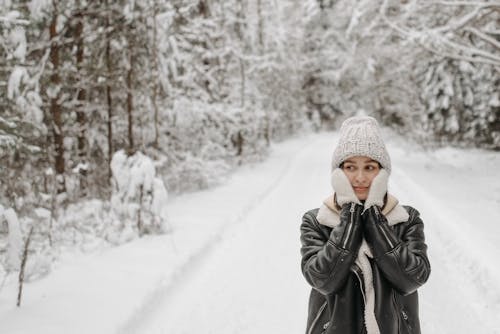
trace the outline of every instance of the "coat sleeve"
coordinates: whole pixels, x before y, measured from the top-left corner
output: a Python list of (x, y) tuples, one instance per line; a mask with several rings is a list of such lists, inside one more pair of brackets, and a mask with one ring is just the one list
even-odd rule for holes
[(429, 261), (427, 255), (427, 246), (425, 242), (424, 231), (424, 225), (419, 215), (418, 211), (412, 208), (408, 208), (410, 216), (408, 222), (404, 223), (401, 238), (399, 236), (376, 207), (372, 207), (366, 212), (367, 216), (364, 220), (364, 234), (368, 243), (372, 248), (376, 263), (386, 278), (393, 286), (398, 291), (403, 295), (407, 295), (414, 292), (418, 288), (427, 281), (431, 270)]
[[(341, 226), (336, 231), (332, 231), (329, 238), (326, 238), (324, 233), (321, 232), (319, 224), (311, 210), (305, 213), (302, 219), (301, 229), (301, 256), (302, 254), (301, 266), (302, 272), (307, 282), (314, 288), (324, 295), (338, 291), (344, 284), (349, 273), (350, 267), (355, 259), (354, 255), (359, 247), (362, 235), (361, 228), (357, 229), (351, 226), (350, 231), (346, 233), (349, 229), (349, 225)], [(344, 236), (343, 242), (339, 245), (338, 238), (339, 234)], [(340, 247), (345, 244), (346, 248)]]

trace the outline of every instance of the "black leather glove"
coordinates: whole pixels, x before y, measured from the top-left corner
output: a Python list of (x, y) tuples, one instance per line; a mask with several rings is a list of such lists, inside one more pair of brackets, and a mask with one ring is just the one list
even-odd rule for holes
[(380, 208), (374, 205), (369, 208), (363, 213), (362, 218), (363, 224), (362, 222), (363, 234), (368, 244), (372, 247), (375, 256), (381, 255), (395, 248), (400, 242), (398, 238), (394, 233), (388, 224), (387, 220), (381, 212)]
[(394, 231), (380, 211), (379, 207), (373, 206), (362, 214), (364, 236), (371, 248), (377, 265), (383, 273), (385, 277), (400, 294), (407, 295), (412, 293), (428, 279), (430, 272), (430, 265), (426, 253), (427, 245), (426, 247), (423, 229), (423, 223), (413, 208), (408, 222), (399, 229), (403, 229), (401, 237)]
[(363, 206), (355, 203), (347, 203), (342, 206), (340, 213), (340, 224), (332, 229), (331, 236), (332, 241), (338, 246), (349, 251), (357, 253), (361, 244), (363, 236), (361, 222), (361, 213), (363, 210)]

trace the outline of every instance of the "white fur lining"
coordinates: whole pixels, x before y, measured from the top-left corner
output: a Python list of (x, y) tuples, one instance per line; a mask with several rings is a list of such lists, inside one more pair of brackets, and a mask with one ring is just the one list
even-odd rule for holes
[(364, 292), (365, 298), (365, 307), (364, 312), (365, 326), (367, 330), (367, 334), (380, 334), (380, 330), (376, 319), (374, 310), (375, 308), (375, 296), (373, 282), (373, 275), (370, 262), (368, 257), (372, 258), (373, 256), (369, 247), (365, 239), (363, 238), (362, 244), (358, 253), (355, 263), (360, 267), (363, 274), (363, 278), (365, 290)]
[[(328, 226), (332, 228), (340, 224), (340, 219), (339, 214), (329, 208), (324, 204), (322, 204), (319, 209), (318, 213), (316, 217), (319, 223), (323, 225)], [(409, 215), (407, 211), (400, 205), (396, 205), (390, 212), (385, 215), (389, 225), (391, 226), (395, 225), (399, 223), (405, 222), (409, 219)]]
[(330, 209), (324, 204), (322, 204), (319, 209), (316, 217), (319, 223), (323, 225), (328, 226), (332, 228), (340, 224), (340, 218), (338, 214)]
[(391, 226), (408, 221), (409, 217), (409, 215), (405, 208), (400, 205), (396, 205), (386, 216), (387, 221), (388, 219), (388, 224)]

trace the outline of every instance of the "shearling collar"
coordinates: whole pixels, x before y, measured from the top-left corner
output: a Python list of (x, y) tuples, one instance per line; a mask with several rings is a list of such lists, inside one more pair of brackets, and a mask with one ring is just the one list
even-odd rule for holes
[[(339, 208), (335, 205), (335, 195), (331, 195), (323, 201), (323, 203), (319, 209), (318, 213), (316, 217), (320, 224), (328, 226), (333, 228), (340, 223), (339, 213), (340, 214)], [(386, 204), (383, 209), (382, 213), (386, 218), (390, 226), (395, 225), (399, 223), (405, 222), (409, 219), (409, 215), (405, 209), (400, 205), (398, 199), (390, 194), (388, 194)]]

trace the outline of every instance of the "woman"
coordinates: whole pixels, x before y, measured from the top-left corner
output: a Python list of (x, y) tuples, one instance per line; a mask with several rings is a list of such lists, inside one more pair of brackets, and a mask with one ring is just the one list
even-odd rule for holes
[(303, 215), (301, 227), (301, 267), (306, 280), (312, 287), (309, 300), (308, 316), (306, 333), (345, 334), (356, 333), (379, 334), (420, 333), (417, 288), (427, 281), (430, 273), (430, 266), (427, 256), (422, 221), (417, 210), (411, 207), (399, 205), (397, 199), (386, 191), (391, 168), (390, 158), (381, 137), (378, 125), (374, 117), (349, 117), (341, 126), (339, 142), (333, 154), (331, 180), (334, 194), (326, 199), (319, 209), (310, 210)]

